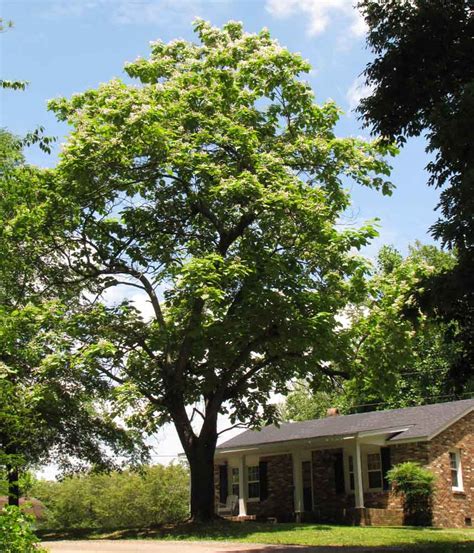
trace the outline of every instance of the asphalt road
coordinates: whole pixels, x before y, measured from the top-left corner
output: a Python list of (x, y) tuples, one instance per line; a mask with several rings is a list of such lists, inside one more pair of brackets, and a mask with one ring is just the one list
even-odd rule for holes
[(183, 542), (136, 540), (102, 540), (98, 541), (65, 541), (49, 542), (41, 544), (54, 553), (75, 553), (79, 552), (96, 553), (242, 553), (246, 552), (259, 553), (287, 553), (291, 552), (306, 553), (320, 552), (320, 549), (301, 547), (277, 546), (245, 544), (210, 542)]
[(47, 550), (53, 553), (75, 553), (79, 552), (86, 553), (337, 553), (359, 553), (392, 552), (399, 551), (399, 548), (341, 547), (324, 547), (284, 546), (249, 544), (210, 542), (204, 542), (133, 540), (91, 540), (89, 541), (64, 541), (46, 542), (42, 544)]

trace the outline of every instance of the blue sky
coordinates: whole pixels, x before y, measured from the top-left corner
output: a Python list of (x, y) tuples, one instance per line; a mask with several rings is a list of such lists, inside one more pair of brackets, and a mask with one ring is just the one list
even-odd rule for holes
[[(46, 109), (46, 100), (59, 96), (69, 96), (117, 76), (125, 78), (122, 64), (139, 56), (148, 56), (148, 43), (159, 38), (166, 41), (178, 37), (193, 39), (191, 22), (197, 15), (219, 25), (230, 19), (243, 21), (247, 31), (257, 31), (267, 26), (274, 37), (291, 50), (301, 52), (314, 67), (309, 77), (319, 103), (332, 98), (345, 112), (336, 128), (339, 135), (367, 135), (351, 111), (363, 91), (358, 77), (371, 57), (364, 44), (364, 27), (352, 5), (352, 0), (2, 0), (0, 16), (15, 23), (15, 27), (0, 37), (1, 59), (0, 75), (4, 79), (26, 79), (31, 83), (25, 92), (2, 91), (0, 125), (20, 135), (43, 124), (48, 135), (58, 136), (61, 143), (67, 133), (67, 126), (58, 123)], [(432, 242), (427, 230), (437, 217), (433, 210), (437, 202), (438, 192), (426, 186), (427, 176), (424, 167), (428, 161), (422, 139), (411, 140), (394, 162), (392, 180), (397, 187), (392, 197), (386, 198), (374, 191), (353, 187), (353, 216), (356, 222), (377, 217), (381, 219), (381, 236), (364, 252), (371, 257), (383, 243), (393, 244), (405, 253), (408, 244), (418, 239), (424, 242)], [(167, 426), (157, 436), (156, 459), (163, 461), (181, 449), (172, 427)], [(59, 147), (52, 156), (46, 156), (37, 149), (31, 149), (27, 155), (31, 162), (46, 166), (54, 165)]]

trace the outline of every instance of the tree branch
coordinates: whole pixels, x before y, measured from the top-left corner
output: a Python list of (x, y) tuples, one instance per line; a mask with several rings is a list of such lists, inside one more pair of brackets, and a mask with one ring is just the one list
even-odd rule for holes
[(217, 435), (218, 436), (222, 435), (223, 433), (227, 432), (236, 428), (249, 428), (247, 427), (249, 426), (244, 423), (238, 423), (236, 424), (231, 426), (223, 430), (218, 432)]
[(200, 410), (195, 407), (194, 406), (190, 420), (190, 422), (192, 422), (195, 414), (197, 414), (202, 417), (203, 420), (205, 420), (205, 416), (204, 415)]
[(225, 256), (229, 248), (238, 238), (242, 236), (247, 227), (252, 224), (255, 219), (255, 214), (251, 213), (247, 213), (242, 216), (237, 224), (234, 228), (229, 231), (222, 231), (220, 234), (220, 240), (218, 246), (218, 250), (221, 255)]
[(197, 326), (205, 303), (202, 298), (195, 298), (185, 333), (179, 351), (178, 357), (175, 366), (175, 375), (178, 380), (178, 383), (181, 384), (182, 375), (185, 367), (188, 362), (194, 339), (192, 335)]

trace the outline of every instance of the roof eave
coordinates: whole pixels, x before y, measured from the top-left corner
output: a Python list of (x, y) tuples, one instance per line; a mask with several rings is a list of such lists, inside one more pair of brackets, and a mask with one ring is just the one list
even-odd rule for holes
[[(216, 456), (221, 456), (235, 453), (256, 452), (263, 449), (293, 448), (305, 444), (309, 447), (319, 445), (324, 445), (333, 441), (337, 441), (359, 437), (379, 436), (385, 434), (409, 431), (409, 427), (414, 425), (408, 425), (404, 427), (389, 427), (368, 431), (364, 431), (310, 438), (303, 438), (288, 440), (251, 444), (243, 446), (233, 446), (226, 448), (216, 448)], [(426, 435), (395, 439), (393, 440), (387, 439), (387, 444), (401, 444), (430, 441), (451, 426), (474, 410), (474, 406), (469, 406), (464, 411), (447, 422), (430, 435)]]
[(467, 409), (457, 416), (452, 419), (447, 423), (433, 433), (428, 437), (428, 440), (431, 440), (440, 434), (445, 430), (473, 411), (474, 411), (474, 406), (468, 406)]
[(272, 450), (281, 448), (286, 449), (294, 448), (300, 445), (324, 445), (324, 444), (351, 438), (356, 436), (353, 432), (348, 434), (334, 435), (311, 438), (303, 438), (262, 443), (251, 444), (243, 446), (233, 446), (226, 448), (216, 448), (216, 456), (220, 456), (224, 454), (235, 453), (255, 452), (264, 449)]
[(232, 453), (256, 452), (263, 449), (279, 449), (277, 448), (289, 449), (304, 445), (308, 447), (317, 446), (322, 446), (335, 441), (340, 441), (358, 438), (366, 438), (386, 435), (407, 431), (409, 427), (392, 426), (373, 430), (363, 431), (317, 437), (309, 438), (301, 438), (290, 440), (286, 440), (262, 443), (258, 443), (241, 446), (233, 446), (225, 448), (216, 448), (216, 456), (226, 455)]

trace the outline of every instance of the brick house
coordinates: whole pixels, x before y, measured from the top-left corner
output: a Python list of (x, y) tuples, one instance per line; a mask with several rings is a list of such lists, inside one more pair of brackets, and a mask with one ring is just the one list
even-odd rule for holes
[[(45, 507), (43, 503), (39, 500), (35, 498), (27, 497), (20, 497), (19, 502), (20, 507), (28, 514), (34, 516), (38, 520), (44, 519), (45, 514)], [(0, 512), (8, 503), (8, 496), (0, 496)]]
[(436, 527), (463, 527), (472, 525), (474, 506), (474, 399), (408, 408), (342, 416), (335, 413), (323, 419), (265, 427), (259, 431), (248, 430), (220, 445), (216, 450), (215, 465), (216, 502), (221, 508), (230, 494), (237, 497), (238, 517), (275, 518), (280, 521), (302, 520), (379, 525), (402, 525), (404, 519), (401, 501), (390, 489), (386, 474), (389, 468), (404, 461), (417, 461), (436, 474), (431, 521)]

